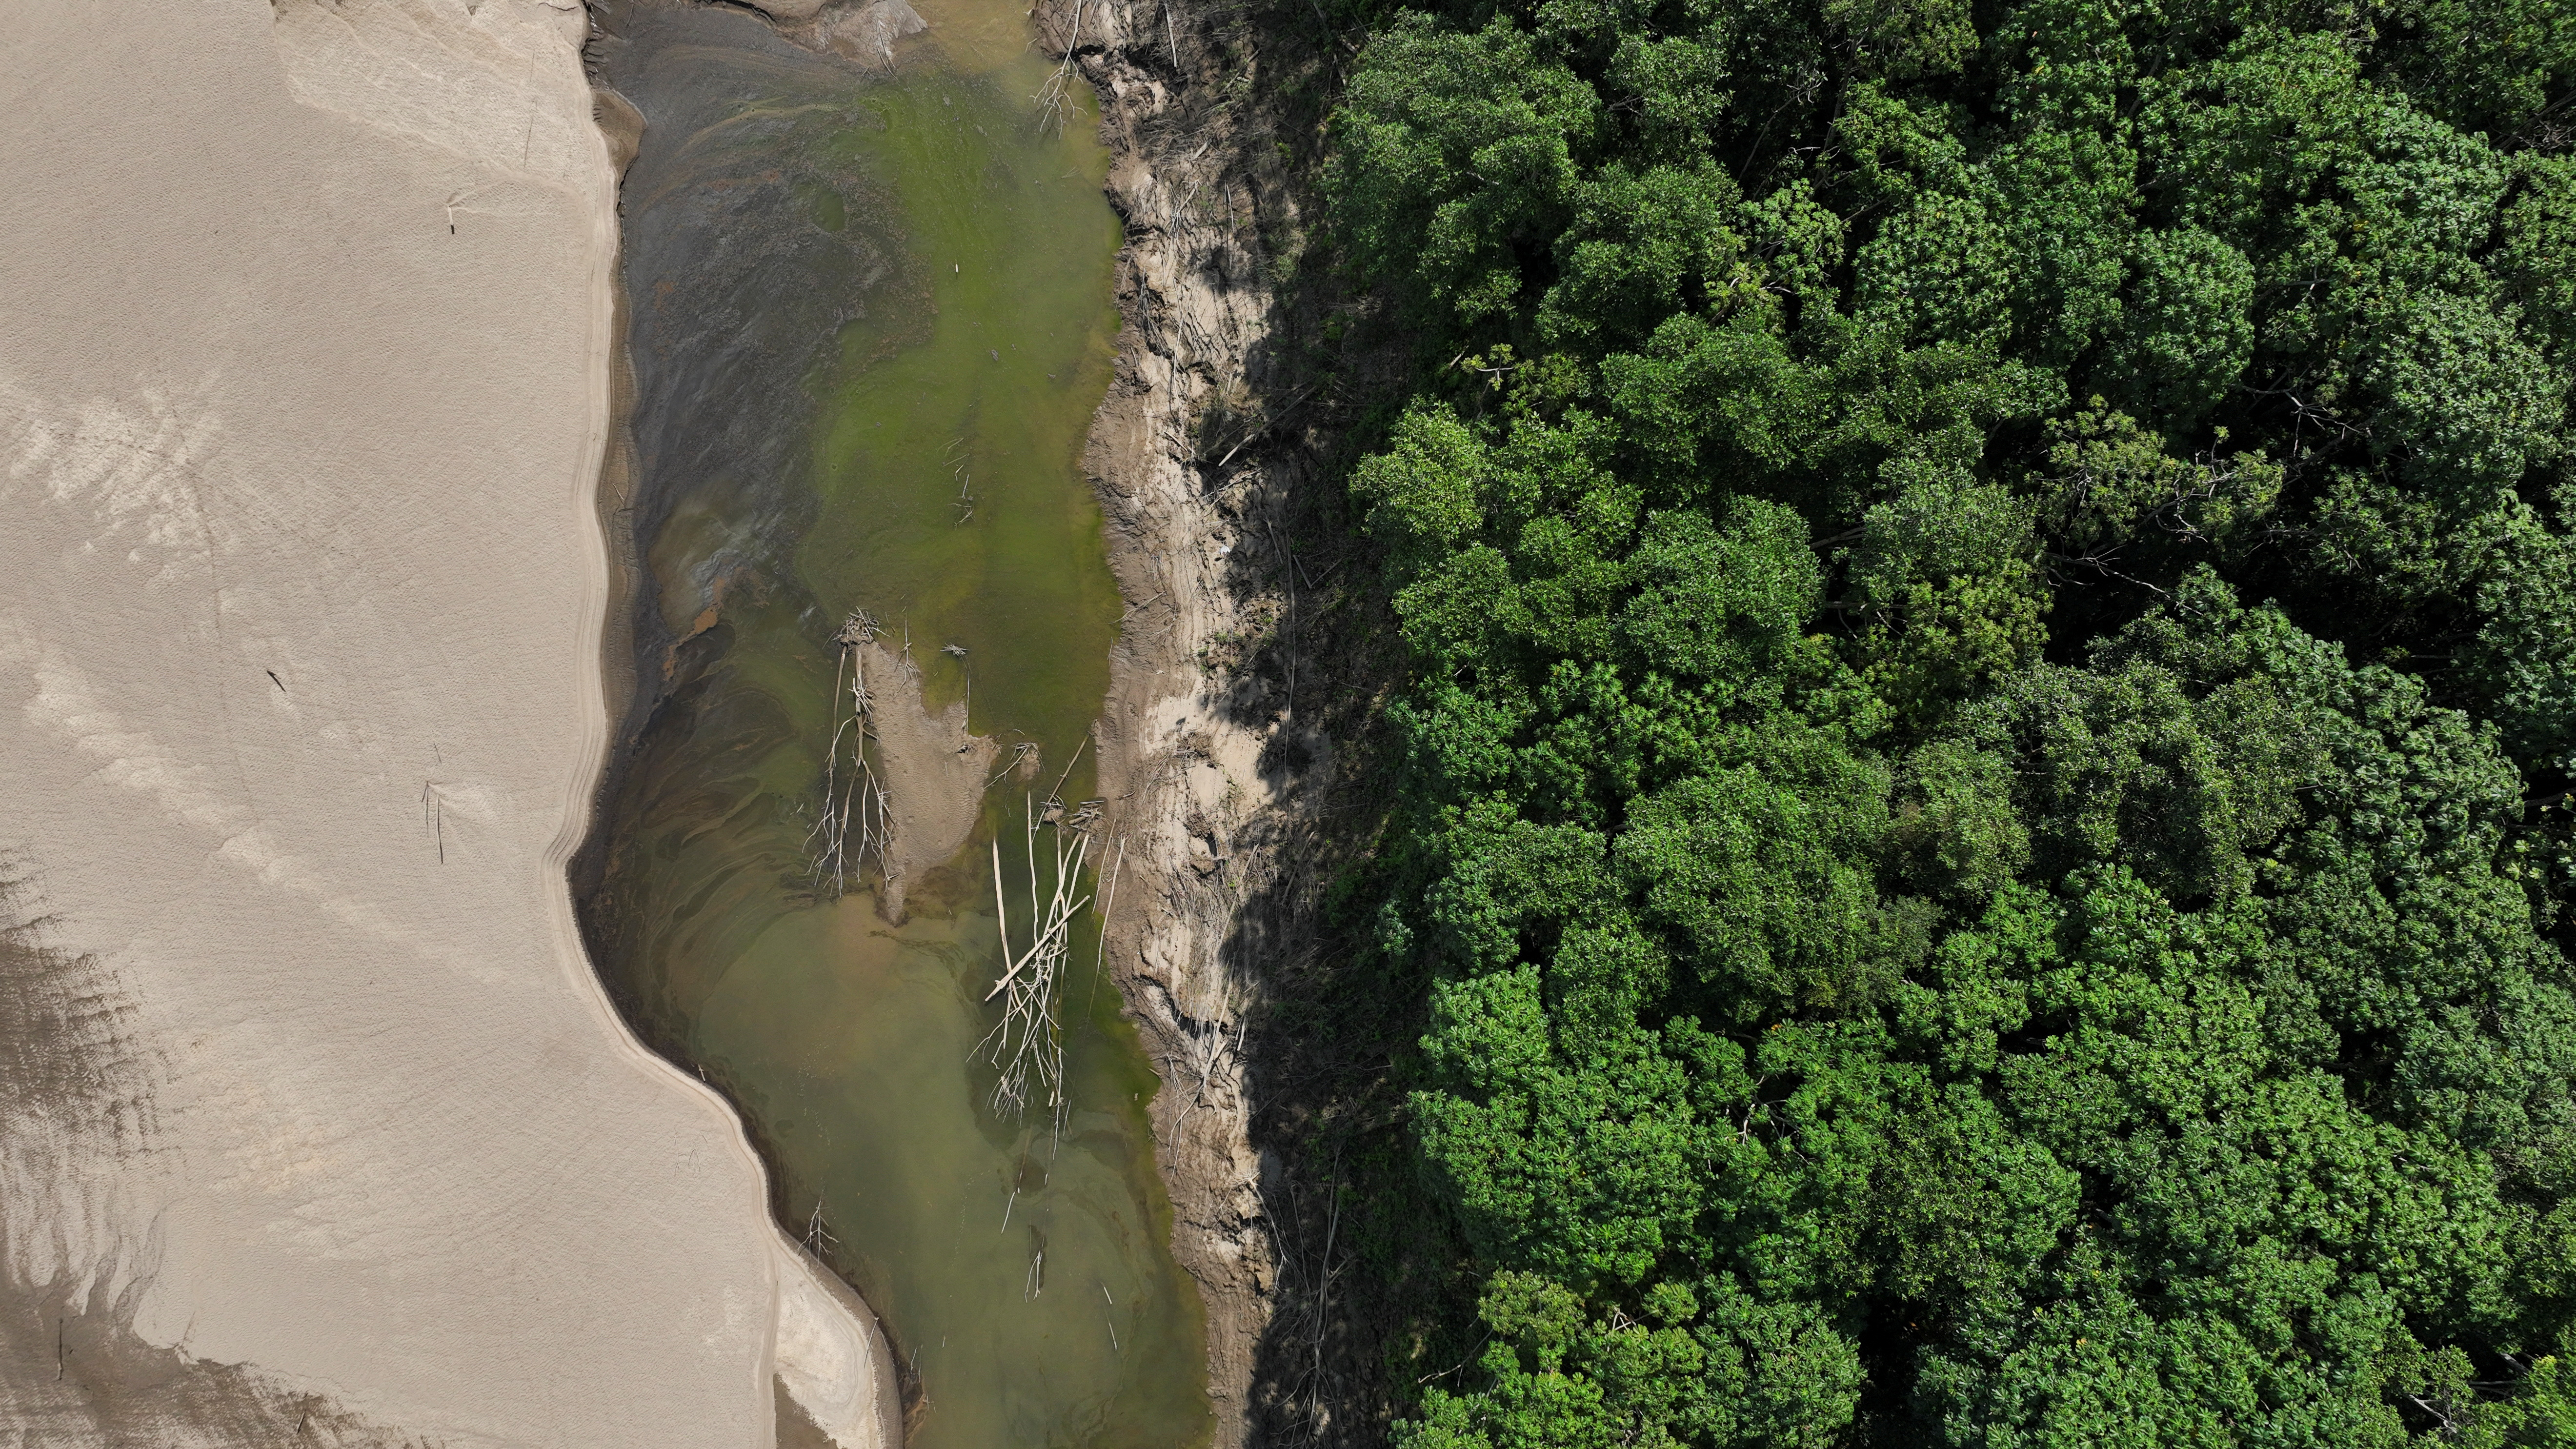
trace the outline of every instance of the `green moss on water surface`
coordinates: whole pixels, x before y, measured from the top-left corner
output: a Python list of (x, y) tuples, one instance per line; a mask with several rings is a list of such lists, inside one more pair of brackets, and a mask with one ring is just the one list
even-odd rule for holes
[[(635, 525), (649, 576), (639, 669), (651, 697), (606, 810), (584, 922), (610, 986), (650, 1040), (727, 1091), (771, 1163), (776, 1209), (876, 1306), (922, 1397), (915, 1448), (1197, 1443), (1209, 1432), (1199, 1304), (1176, 1265), (1145, 1112), (1155, 1081), (1080, 935), (1065, 1004), (1069, 1109), (1059, 1136), (1044, 1109), (998, 1114), (977, 1046), (994, 1022), (983, 996), (999, 960), (986, 844), (998, 832), (1017, 871), (1027, 790), (1085, 797), (1092, 769), (1076, 755), (1105, 694), (1119, 608), (1080, 451), (1111, 371), (1116, 220), (1100, 192), (1107, 159), (1084, 124), (1041, 127), (1033, 97), (1047, 76), (1011, 6), (923, 6), (932, 26), (890, 74), (861, 75), (791, 52), (749, 17), (700, 10), (612, 9), (606, 67), (651, 125), (626, 189), (644, 482)], [(1042, 776), (993, 785), (977, 834), (958, 860), (913, 882), (904, 925), (888, 925), (864, 889), (838, 896), (814, 875), (812, 834), (837, 699), (834, 630), (863, 608), (922, 666), (931, 707), (965, 698), (973, 730), (1039, 748)]]

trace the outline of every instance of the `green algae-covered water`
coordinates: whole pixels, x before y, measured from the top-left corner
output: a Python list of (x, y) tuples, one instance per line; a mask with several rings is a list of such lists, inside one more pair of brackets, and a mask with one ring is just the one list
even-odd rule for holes
[(991, 1108), (992, 1072), (976, 1060), (999, 950), (987, 872), (994, 829), (1017, 851), (1023, 783), (994, 785), (982, 828), (958, 860), (912, 884), (905, 925), (888, 925), (867, 893), (818, 893), (808, 841), (834, 717), (835, 628), (858, 607), (913, 644), (932, 707), (963, 697), (975, 732), (1035, 745), (1066, 800), (1083, 799), (1091, 770), (1075, 756), (1104, 694), (1118, 606), (1079, 452), (1110, 372), (1117, 224), (1100, 191), (1106, 165), (1088, 114), (1050, 125), (1035, 99), (1049, 80), (1018, 6), (986, 0), (919, 4), (930, 27), (874, 72), (796, 50), (745, 13), (631, 1), (607, 11), (597, 64), (648, 121), (622, 196), (640, 480), (629, 521), (639, 549), (638, 704), (584, 872), (583, 924), (611, 989), (648, 1040), (739, 1103), (772, 1166), (777, 1212), (879, 1310), (919, 1403), (910, 1442), (923, 1447), (1196, 1444), (1209, 1433), (1197, 1299), (1168, 1254), (1169, 1226), (1143, 1110), (1155, 1083), (1081, 939), (1065, 1001), (1069, 1110), (1060, 1134), (1042, 1105), (1021, 1118)]

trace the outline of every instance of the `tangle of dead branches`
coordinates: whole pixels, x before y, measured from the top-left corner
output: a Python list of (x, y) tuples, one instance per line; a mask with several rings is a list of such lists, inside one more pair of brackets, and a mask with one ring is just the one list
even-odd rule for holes
[[(888, 834), (888, 800), (868, 758), (866, 744), (872, 733), (872, 699), (865, 681), (862, 649), (882, 632), (878, 623), (864, 611), (854, 611), (832, 638), (840, 650), (834, 690), (834, 730), (827, 749), (822, 808), (806, 843), (817, 847), (813, 871), (819, 890), (828, 876), (828, 893), (835, 898), (846, 891), (850, 878), (861, 872), (872, 853), (882, 865)], [(848, 682), (845, 713), (841, 684), (844, 676)]]
[[(1087, 808), (1071, 812), (1051, 798), (1042, 812), (1032, 796), (1025, 802), (1023, 835), (1028, 905), (1023, 926), (1013, 926), (999, 839), (991, 845), (995, 899), (1003, 968), (984, 1000), (1002, 1000), (1001, 1017), (978, 1050), (998, 1071), (992, 1101), (995, 1111), (1022, 1115), (1032, 1100), (1043, 1100), (1059, 1136), (1067, 1113), (1061, 1004), (1065, 964), (1070, 957), (1074, 920), (1094, 898), (1081, 892), (1081, 874), (1088, 857), (1088, 826), (1096, 816), (1098, 802), (1084, 802)], [(1041, 868), (1040, 834), (1044, 830), (1048, 848)], [(1107, 885), (1114, 899), (1116, 871)]]

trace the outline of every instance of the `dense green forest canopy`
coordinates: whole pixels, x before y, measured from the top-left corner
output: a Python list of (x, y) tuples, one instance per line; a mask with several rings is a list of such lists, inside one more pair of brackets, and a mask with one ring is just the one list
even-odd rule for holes
[(1385, 561), (1413, 671), (1393, 711), (1401, 803), (1345, 908), (1380, 971), (1424, 983), (1431, 1025), (1411, 1063), (1411, 1149), (1481, 1303), (1460, 1373), (1420, 1376), (1397, 1439), (1412, 1447), (2576, 1444), (2576, 981), (2565, 950), (2576, 729), (2576, 152), (2576, 6), (2555, 0), (2027, 0), (1437, 0), (1374, 12), (1329, 133), (1333, 249), (1419, 340), (1422, 380), (1350, 483)]

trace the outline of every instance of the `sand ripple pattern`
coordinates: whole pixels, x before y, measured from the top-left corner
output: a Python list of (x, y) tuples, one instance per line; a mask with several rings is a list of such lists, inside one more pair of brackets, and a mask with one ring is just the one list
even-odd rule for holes
[(767, 1214), (761, 1171), (730, 1112), (623, 1031), (580, 954), (563, 873), (606, 747), (598, 652), (608, 583), (595, 497), (607, 428), (615, 183), (579, 59), (585, 16), (572, 0), (48, 0), (13, 11), (12, 58), (45, 80), (0, 115), (0, 182), (19, 220), (0, 270), (0, 948), (0, 1446), (445, 1445), (768, 1446), (785, 1369), (850, 1447), (871, 1444), (886, 1393), (850, 1356), (879, 1348), (873, 1324), (815, 1292)]
[[(580, 3), (537, 0), (360, 0), (277, 0), (274, 38), (291, 90), (303, 103), (505, 173), (586, 194), (604, 185), (587, 84), (580, 71), (577, 49), (587, 29)], [(500, 195), (468, 193), (450, 197), (451, 209), (468, 211), (508, 204)]]

